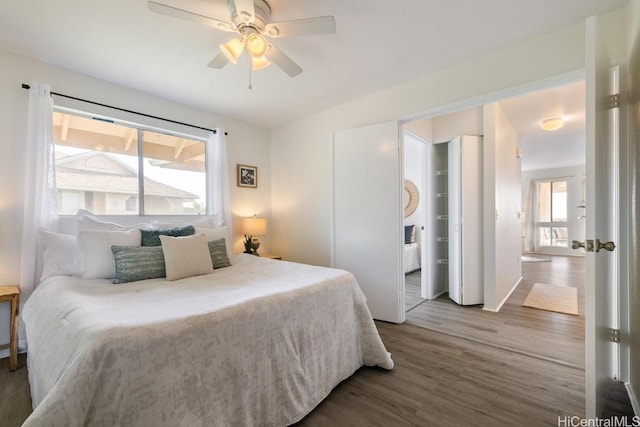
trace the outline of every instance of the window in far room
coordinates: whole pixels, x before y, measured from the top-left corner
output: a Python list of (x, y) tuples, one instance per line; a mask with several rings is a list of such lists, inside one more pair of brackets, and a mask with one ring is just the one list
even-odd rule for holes
[(568, 210), (567, 185), (567, 181), (539, 182), (538, 201), (539, 210), (538, 213), (538, 222), (536, 225), (538, 232), (538, 242), (539, 246), (554, 247), (568, 247), (568, 231), (567, 214)]
[(56, 181), (60, 214), (74, 215), (81, 208), (98, 215), (167, 215), (204, 214), (206, 195), (205, 145), (203, 140), (162, 130), (146, 128), (128, 123), (121, 123), (108, 119), (93, 117), (87, 114), (56, 110), (53, 115), (56, 168)]

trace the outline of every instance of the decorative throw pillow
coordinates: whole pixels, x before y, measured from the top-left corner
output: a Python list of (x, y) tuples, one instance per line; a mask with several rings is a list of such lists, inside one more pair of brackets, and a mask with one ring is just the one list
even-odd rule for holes
[(41, 229), (39, 231), (40, 247), (42, 251), (42, 273), (40, 279), (41, 282), (51, 276), (58, 275), (73, 275), (75, 272), (75, 266), (74, 261), (77, 254), (77, 248), (76, 237), (72, 235), (54, 233)]
[(227, 254), (225, 238), (221, 238), (213, 241), (209, 241), (208, 245), (213, 268), (215, 269), (227, 267), (231, 265)]
[(160, 246), (161, 242), (159, 236), (163, 235), (168, 236), (176, 237), (193, 235), (195, 232), (195, 228), (191, 225), (179, 227), (166, 229), (155, 229), (151, 230), (147, 229), (141, 229), (141, 246)]
[(118, 284), (131, 282), (148, 279), (166, 277), (165, 263), (162, 246), (142, 246), (138, 247), (124, 246), (114, 246), (110, 248), (114, 256), (115, 264), (115, 276), (113, 280), (113, 284)]
[(167, 280), (171, 281), (194, 276), (213, 273), (213, 269), (212, 260), (207, 242), (204, 234), (196, 234), (191, 236), (175, 237), (160, 235), (159, 237), (161, 241), (165, 262)]
[(228, 257), (232, 252), (232, 248), (230, 244), (231, 240), (231, 237), (229, 233), (229, 228), (225, 226), (221, 227), (211, 228), (204, 228), (196, 227), (195, 233), (201, 233), (205, 234), (207, 242), (218, 240), (224, 238), (226, 243), (226, 249)]
[(113, 279), (115, 275), (115, 262), (111, 247), (115, 245), (120, 246), (140, 246), (140, 231), (137, 229), (128, 231), (82, 231), (78, 233), (77, 242), (79, 248), (81, 261), (81, 277), (85, 279)]
[(416, 240), (415, 225), (408, 225), (404, 227), (405, 235), (405, 244), (408, 244), (415, 243)]

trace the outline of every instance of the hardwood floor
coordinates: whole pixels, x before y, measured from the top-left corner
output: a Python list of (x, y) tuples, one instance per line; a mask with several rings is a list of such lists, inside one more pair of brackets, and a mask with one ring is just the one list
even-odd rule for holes
[[(482, 310), (481, 306), (458, 306), (445, 294), (434, 300), (427, 301), (407, 312), (407, 323), (519, 353), (584, 369), (584, 257), (552, 257), (552, 262), (539, 262), (523, 263), (523, 279), (505, 303), (499, 313), (495, 313)], [(553, 312), (527, 307), (521, 305), (535, 282), (539, 282), (562, 286), (572, 286), (578, 288), (579, 316)]]
[(409, 311), (426, 300), (420, 296), (420, 292), (421, 284), (420, 282), (421, 278), (421, 272), (422, 271), (418, 270), (405, 275), (405, 311)]

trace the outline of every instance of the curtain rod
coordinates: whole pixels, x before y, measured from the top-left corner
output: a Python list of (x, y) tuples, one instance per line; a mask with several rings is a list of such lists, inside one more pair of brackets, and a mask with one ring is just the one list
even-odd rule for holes
[[(217, 129), (211, 129), (199, 126), (177, 121), (147, 114), (109, 105), (88, 100), (76, 97), (54, 92), (49, 92), (53, 95), (62, 97), (83, 102), (103, 107), (109, 108), (128, 113), (130, 113), (150, 118), (164, 121), (180, 125), (188, 126), (189, 127), (217, 133)], [(24, 89), (30, 89), (30, 85), (24, 83), (20, 86)], [(229, 135), (228, 134), (225, 130), (225, 135)]]

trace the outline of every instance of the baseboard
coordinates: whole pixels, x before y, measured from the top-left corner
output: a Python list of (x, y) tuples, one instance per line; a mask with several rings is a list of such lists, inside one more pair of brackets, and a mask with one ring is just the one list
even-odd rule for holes
[(0, 359), (7, 358), (11, 355), (10, 354), (9, 349), (3, 349), (1, 350), (0, 351)]
[(496, 308), (488, 308), (485, 306), (483, 306), (483, 310), (491, 312), (499, 312), (502, 307), (517, 287), (522, 281), (523, 277), (521, 276), (503, 299), (498, 305)]
[(634, 413), (636, 416), (640, 416), (640, 402), (638, 401), (638, 397), (635, 393), (631, 384), (632, 383), (625, 383), (625, 386), (629, 396)]

